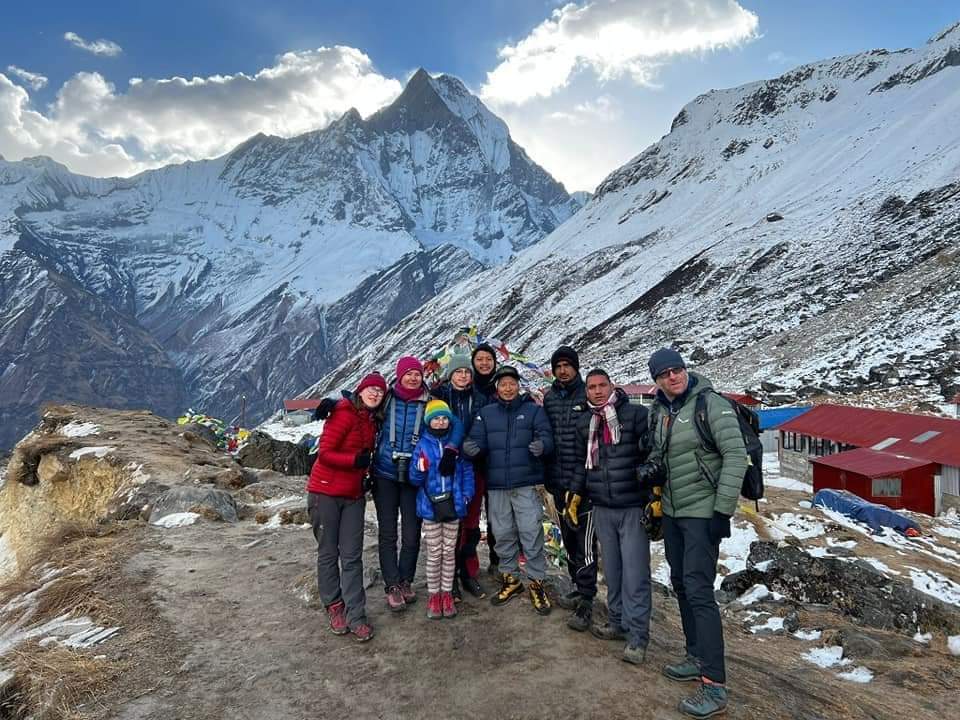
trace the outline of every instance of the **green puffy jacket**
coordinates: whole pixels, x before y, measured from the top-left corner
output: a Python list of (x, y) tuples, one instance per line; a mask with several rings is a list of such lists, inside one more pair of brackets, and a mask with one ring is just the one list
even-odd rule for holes
[[(650, 413), (652, 448), (648, 462), (662, 465), (667, 478), (663, 491), (663, 513), (672, 517), (710, 518), (715, 511), (727, 515), (733, 515), (736, 509), (742, 481), (748, 465), (748, 460), (737, 417), (727, 401), (714, 392), (710, 381), (696, 373), (689, 371), (690, 383), (687, 393), (670, 403), (660, 391)], [(719, 453), (710, 452), (702, 447), (694, 422), (696, 396), (707, 391), (707, 416)], [(716, 487), (706, 477), (704, 467), (710, 478), (717, 478)]]

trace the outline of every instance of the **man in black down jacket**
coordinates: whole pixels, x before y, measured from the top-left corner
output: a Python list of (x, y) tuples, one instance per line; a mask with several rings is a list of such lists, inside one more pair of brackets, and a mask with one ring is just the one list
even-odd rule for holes
[(649, 450), (648, 411), (642, 406), (631, 404), (623, 390), (615, 389), (604, 369), (594, 369), (586, 377), (586, 392), (589, 411), (581, 416), (577, 425), (578, 462), (573, 476), (572, 491), (576, 497), (585, 496), (593, 502), (593, 521), (600, 543), (608, 592), (609, 623), (591, 630), (601, 639), (626, 640), (622, 659), (635, 664), (643, 664), (648, 643), (651, 605), (650, 552), (649, 539), (643, 524), (643, 513), (650, 494), (649, 466), (645, 464)]
[(578, 457), (577, 442), (577, 423), (580, 417), (589, 414), (586, 403), (585, 385), (581, 377), (578, 353), (571, 347), (561, 346), (551, 356), (551, 365), (555, 380), (544, 398), (544, 407), (553, 430), (555, 451), (547, 466), (547, 488), (551, 493), (560, 518), (560, 530), (567, 557), (567, 568), (574, 585), (574, 591), (557, 599), (562, 608), (574, 611), (568, 620), (568, 627), (578, 631), (585, 631), (591, 627), (593, 603), (597, 590), (596, 535), (593, 529), (590, 501), (585, 498), (575, 510), (578, 521), (575, 526), (565, 519), (575, 467), (584, 461)]

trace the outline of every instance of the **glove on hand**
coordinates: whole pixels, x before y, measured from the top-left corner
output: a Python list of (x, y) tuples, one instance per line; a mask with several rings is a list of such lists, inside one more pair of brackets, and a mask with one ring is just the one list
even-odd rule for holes
[(456, 465), (457, 453), (454, 449), (447, 447), (443, 451), (439, 466), (439, 471), (441, 476), (451, 476), (455, 473)]
[(637, 480), (641, 486), (654, 487), (659, 487), (665, 484), (666, 478), (661, 465), (650, 463), (644, 463), (637, 468)]
[(314, 412), (314, 420), (324, 420), (328, 418), (338, 401), (333, 398), (324, 398), (317, 407)]
[(578, 494), (567, 492), (565, 498), (566, 507), (564, 511), (564, 516), (572, 527), (577, 527), (579, 522), (578, 515), (579, 506), (581, 502), (581, 498)]
[(536, 439), (529, 443), (528, 448), (529, 452), (536, 457), (542, 456), (544, 449), (544, 444), (540, 439)]
[(727, 538), (731, 536), (730, 516), (720, 513), (715, 511), (712, 517), (709, 521), (708, 534), (712, 542), (719, 543), (723, 538)]
[(371, 450), (366, 449), (358, 452), (355, 457), (354, 462), (354, 468), (363, 469), (370, 467), (372, 455)]
[(464, 455), (469, 458), (475, 458), (481, 454), (481, 449), (477, 442), (467, 437), (462, 443), (462, 447)]

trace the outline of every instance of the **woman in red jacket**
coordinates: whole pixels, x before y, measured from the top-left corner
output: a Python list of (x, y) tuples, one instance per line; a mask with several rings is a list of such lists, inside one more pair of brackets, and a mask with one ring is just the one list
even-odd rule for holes
[(373, 631), (366, 617), (362, 557), (365, 505), (364, 478), (367, 474), (376, 443), (377, 427), (375, 412), (382, 402), (386, 389), (384, 377), (373, 372), (360, 382), (351, 399), (340, 399), (324, 425), (315, 462), (307, 486), (309, 515), (318, 546), (317, 569), (319, 594), (328, 614), (331, 632), (340, 635), (352, 632), (358, 641), (367, 641), (373, 637)]

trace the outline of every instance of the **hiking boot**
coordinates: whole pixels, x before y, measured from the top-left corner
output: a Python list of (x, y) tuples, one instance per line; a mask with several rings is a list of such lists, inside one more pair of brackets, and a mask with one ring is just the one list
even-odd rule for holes
[(386, 601), (389, 609), (393, 612), (400, 612), (404, 610), (406, 606), (406, 602), (399, 586), (394, 585), (387, 588), (386, 593)]
[(500, 586), (499, 590), (491, 599), (491, 604), (498, 606), (504, 604), (523, 591), (524, 587), (520, 580), (515, 578), (512, 574), (509, 573), (500, 575)]
[(329, 619), (329, 625), (331, 632), (337, 635), (342, 635), (346, 634), (350, 631), (348, 626), (344, 601), (340, 600), (326, 607), (326, 609)]
[(677, 663), (667, 665), (662, 668), (662, 673), (671, 680), (682, 682), (699, 680), (701, 676), (700, 665), (698, 660), (694, 657), (688, 654), (683, 660)]
[(529, 596), (534, 609), (540, 615), (548, 615), (551, 611), (551, 604), (544, 587), (541, 581), (537, 580), (530, 580), (529, 585)]
[(458, 603), (462, 602), (462, 594), (460, 586), (460, 582), (455, 578), (453, 584), (451, 592), (454, 602)]
[(558, 596), (556, 603), (562, 609), (571, 611), (576, 610), (582, 598), (580, 592), (576, 590), (570, 592), (560, 596)]
[(405, 603), (408, 604), (414, 604), (417, 599), (416, 591), (413, 589), (410, 581), (404, 580), (400, 582), (399, 588)]
[(637, 665), (641, 665), (645, 663), (646, 657), (646, 647), (642, 646), (636, 646), (628, 644), (624, 649), (622, 659), (626, 662)]
[(474, 597), (480, 599), (481, 599), (487, 596), (482, 586), (477, 579), (468, 577), (462, 580), (462, 587)]
[(428, 619), (440, 619), (443, 617), (442, 602), (442, 593), (431, 593), (428, 598), (426, 615)]
[(624, 631), (619, 627), (607, 622), (601, 626), (595, 625), (591, 625), (590, 630), (591, 634), (595, 637), (602, 640), (617, 641), (622, 641), (626, 639)]
[(593, 604), (591, 600), (581, 600), (577, 605), (573, 613), (568, 619), (567, 624), (570, 629), (580, 632), (586, 631), (592, 626)]
[(443, 617), (448, 618), (454, 618), (458, 613), (455, 604), (455, 600), (453, 594), (450, 592), (441, 593), (441, 608)]
[(727, 690), (723, 685), (701, 682), (696, 693), (690, 697), (682, 699), (678, 705), (678, 711), (683, 714), (700, 720), (724, 713), (727, 705)]
[(358, 642), (365, 642), (370, 640), (373, 638), (374, 634), (373, 628), (366, 622), (362, 622), (357, 624), (350, 628), (350, 631)]

